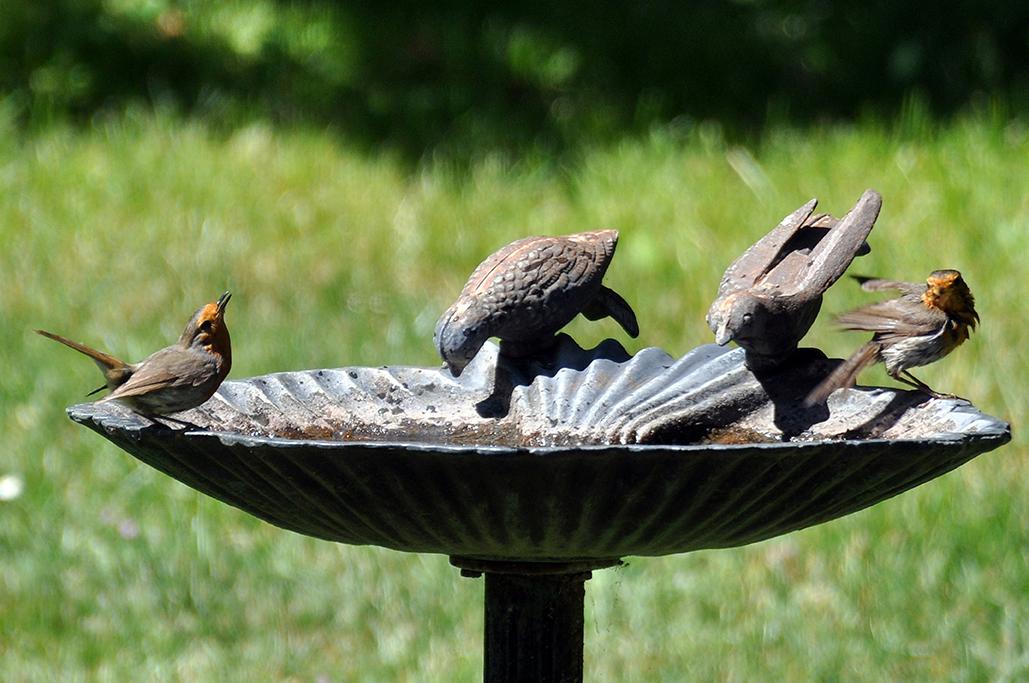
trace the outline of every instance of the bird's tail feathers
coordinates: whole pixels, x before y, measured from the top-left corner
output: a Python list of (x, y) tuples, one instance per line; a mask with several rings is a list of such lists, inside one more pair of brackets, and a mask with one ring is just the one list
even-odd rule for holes
[(809, 393), (804, 402), (806, 406), (818, 405), (826, 401), (830, 394), (837, 389), (852, 386), (855, 382), (860, 372), (876, 362), (880, 349), (880, 344), (870, 340), (847, 359), (841, 363)]
[[(106, 386), (98, 389), (98, 391), (104, 388), (113, 388), (125, 382), (132, 373), (133, 367), (117, 358), (93, 348), (53, 333), (43, 330), (36, 330), (37, 333), (71, 348), (89, 357), (96, 363), (105, 376)], [(90, 395), (97, 392), (93, 391)]]

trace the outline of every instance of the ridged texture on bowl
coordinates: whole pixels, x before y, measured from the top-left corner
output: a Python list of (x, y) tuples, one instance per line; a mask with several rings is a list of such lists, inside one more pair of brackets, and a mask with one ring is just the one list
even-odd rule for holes
[(181, 416), (210, 431), (171, 430), (109, 404), (86, 404), (70, 408), (70, 415), (152, 466), (201, 491), (284, 528), (328, 540), (496, 560), (562, 561), (662, 554), (743, 545), (854, 512), (935, 477), (1010, 439), (1009, 427), (961, 401), (926, 401), (912, 393), (872, 390), (839, 392), (822, 411), (800, 411), (797, 401), (825, 368), (817, 352), (775, 377), (757, 378), (743, 367), (741, 353), (706, 345), (677, 360), (650, 348), (631, 358), (613, 341), (587, 352), (565, 341), (545, 364), (502, 360), (493, 383), (496, 348), (490, 344), (458, 381), (440, 370), (416, 368), (355, 368), (284, 373), (225, 383), (214, 400)]

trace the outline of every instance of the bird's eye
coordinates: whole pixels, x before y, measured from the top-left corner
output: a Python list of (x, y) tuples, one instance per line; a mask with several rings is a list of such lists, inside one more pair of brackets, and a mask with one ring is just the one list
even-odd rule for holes
[(748, 313), (746, 313), (742, 316), (742, 320), (743, 324), (748, 325), (751, 323), (752, 319), (752, 314)]
[(210, 333), (212, 330), (213, 325), (212, 321), (209, 319), (203, 321), (199, 326), (199, 331)]

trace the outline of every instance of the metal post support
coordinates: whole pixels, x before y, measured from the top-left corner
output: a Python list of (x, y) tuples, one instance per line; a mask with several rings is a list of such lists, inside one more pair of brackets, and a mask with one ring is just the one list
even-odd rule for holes
[(584, 606), (585, 582), (590, 578), (592, 569), (620, 564), (619, 560), (603, 560), (586, 563), (539, 563), (493, 562), (452, 556), (451, 562), (462, 569), (462, 576), (475, 577), (485, 574), (484, 617), (484, 683), (579, 683), (583, 682)]
[(485, 593), (484, 682), (489, 683), (579, 683), (583, 682), (584, 608), (584, 583), (591, 576), (590, 572), (570, 574), (527, 575), (485, 573)]

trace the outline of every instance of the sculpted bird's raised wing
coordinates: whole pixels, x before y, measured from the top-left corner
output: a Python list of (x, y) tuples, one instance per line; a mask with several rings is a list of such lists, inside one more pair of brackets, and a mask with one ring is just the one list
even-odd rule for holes
[(813, 299), (821, 295), (842, 276), (855, 257), (867, 250), (866, 240), (872, 229), (880, 211), (882, 202), (880, 194), (872, 190), (866, 190), (850, 212), (827, 230), (810, 250), (805, 249), (788, 252), (757, 288), (764, 295), (784, 297), (798, 297), (802, 299)]
[(782, 250), (789, 241), (806, 222), (817, 205), (817, 199), (812, 199), (782, 220), (779, 225), (752, 246), (726, 269), (717, 292), (719, 297), (727, 296), (733, 292), (752, 288), (782, 257)]

